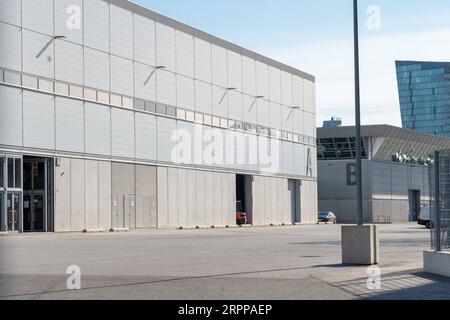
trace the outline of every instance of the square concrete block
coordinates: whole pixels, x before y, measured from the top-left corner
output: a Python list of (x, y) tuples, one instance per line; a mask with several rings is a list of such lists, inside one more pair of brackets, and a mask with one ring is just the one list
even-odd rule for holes
[(376, 225), (366, 225), (362, 226), (342, 226), (342, 264), (361, 265), (371, 265), (378, 264), (379, 260), (379, 244), (378, 229)]
[(450, 277), (450, 252), (424, 251), (424, 271), (430, 273), (446, 277)]

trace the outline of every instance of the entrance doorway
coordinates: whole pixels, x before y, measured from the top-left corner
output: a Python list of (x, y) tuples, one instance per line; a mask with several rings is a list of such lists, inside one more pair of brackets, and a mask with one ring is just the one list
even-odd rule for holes
[(53, 184), (53, 159), (30, 157), (23, 157), (23, 232), (45, 232), (53, 230)]
[(291, 210), (292, 223), (295, 224), (297, 223), (301, 223), (301, 216), (300, 195), (301, 190), (300, 192), (301, 181), (297, 180), (289, 179), (288, 182), (288, 192), (290, 200)]
[(421, 195), (420, 190), (410, 190), (409, 193), (409, 198), (410, 216), (410, 220), (411, 222), (416, 221), (418, 221), (420, 215), (421, 205)]
[(237, 175), (236, 178), (236, 224), (253, 224), (253, 189), (253, 177), (246, 175)]
[(21, 216), (22, 208), (22, 159), (20, 156), (8, 155), (0, 155), (0, 231), (17, 232), (22, 230), (22, 214)]
[(20, 211), (20, 194), (18, 193), (8, 193), (7, 196), (6, 206), (7, 220), (7, 230), (13, 232), (21, 231), (20, 230), (19, 217)]

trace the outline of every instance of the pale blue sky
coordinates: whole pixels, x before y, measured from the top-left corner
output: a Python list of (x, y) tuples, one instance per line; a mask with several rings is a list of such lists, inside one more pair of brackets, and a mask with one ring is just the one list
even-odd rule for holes
[[(350, 125), (354, 123), (353, 112), (352, 22), (352, 0), (181, 0), (134, 0), (134, 2), (207, 32), (315, 75), (317, 80), (318, 124), (333, 115), (342, 117), (345, 124)], [(360, 0), (362, 98), (363, 122), (367, 124), (384, 123), (400, 125), (400, 117), (394, 65), (395, 59), (422, 60), (437, 60), (450, 61), (450, 0)], [(365, 23), (369, 17), (366, 11), (370, 5), (377, 5), (381, 10), (381, 30), (369, 30)]]

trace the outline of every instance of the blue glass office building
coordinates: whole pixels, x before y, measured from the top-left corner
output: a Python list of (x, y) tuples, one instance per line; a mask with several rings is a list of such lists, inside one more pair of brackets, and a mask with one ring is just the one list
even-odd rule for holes
[(397, 61), (396, 63), (398, 86), (403, 127), (421, 132), (429, 133), (446, 137), (450, 137), (450, 62), (431, 62), (409, 61)]

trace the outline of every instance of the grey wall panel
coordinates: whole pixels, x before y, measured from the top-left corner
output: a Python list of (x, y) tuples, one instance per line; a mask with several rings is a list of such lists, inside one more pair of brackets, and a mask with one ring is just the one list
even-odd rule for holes
[(206, 224), (206, 193), (205, 176), (205, 172), (203, 171), (196, 171), (196, 183), (195, 187), (196, 193), (196, 213), (197, 225), (200, 226), (205, 226)]
[(212, 67), (211, 44), (205, 41), (195, 37), (195, 78), (207, 82), (211, 82), (212, 76)]
[(175, 106), (176, 104), (176, 78), (174, 73), (169, 72), (162, 70), (158, 70), (156, 74), (157, 88), (157, 102), (164, 104)]
[(315, 111), (315, 85), (312, 81), (304, 79), (304, 95), (305, 107), (305, 111), (312, 113), (316, 112)]
[(60, 41), (55, 42), (55, 77), (56, 79), (76, 84), (83, 85), (83, 47), (79, 45), (73, 44), (66, 41)]
[(242, 91), (242, 55), (236, 53), (228, 50), (227, 52), (228, 62), (227, 60), (228, 72), (228, 86), (236, 88), (238, 91)]
[(253, 198), (252, 217), (252, 225), (264, 225), (265, 221), (264, 193), (263, 184), (261, 181), (265, 178), (256, 175), (253, 179), (253, 190), (252, 194)]
[(196, 188), (196, 171), (192, 170), (188, 170), (187, 175), (187, 193), (188, 191), (187, 197), (188, 205), (187, 209), (188, 215), (188, 225), (193, 226), (197, 226), (199, 225), (197, 215), (197, 192), (198, 192)]
[(158, 220), (157, 218), (158, 224), (158, 228), (164, 228), (169, 226), (168, 205), (168, 168), (164, 167), (157, 167), (157, 204)]
[(85, 161), (78, 159), (71, 159), (71, 190), (70, 188), (71, 196), (71, 231), (82, 231), (85, 227)]
[(111, 218), (112, 214), (111, 195), (112, 182), (111, 175), (111, 162), (101, 161), (99, 163), (99, 229), (104, 230), (109, 230), (112, 226)]
[(257, 109), (257, 124), (266, 127), (270, 127), (270, 106), (268, 101), (262, 99), (258, 99), (255, 106)]
[(243, 96), (241, 93), (233, 91), (229, 91), (228, 95), (229, 101), (229, 118), (239, 121), (243, 121)]
[(305, 176), (306, 174), (306, 165), (305, 152), (304, 150), (305, 146), (300, 144), (294, 143), (294, 174), (300, 176)]
[[(301, 218), (302, 223), (307, 224), (313, 224), (317, 222), (318, 203), (317, 202), (317, 181), (308, 181), (304, 180), (306, 181), (302, 181), (301, 194), (301, 214), (302, 220)], [(367, 212), (367, 202), (366, 205), (365, 212)], [(346, 200), (342, 200), (344, 204)]]
[(177, 76), (177, 105), (180, 107), (194, 111), (195, 111), (195, 90), (194, 79), (186, 77), (181, 76)]
[(246, 159), (244, 169), (250, 171), (258, 171), (259, 166), (258, 157), (258, 136), (254, 135), (246, 134), (244, 134)]
[(212, 85), (212, 114), (216, 116), (228, 118), (228, 97), (223, 95), (226, 93), (226, 89), (216, 86)]
[(178, 214), (178, 168), (168, 168), (168, 206), (168, 226), (175, 227), (179, 227)]
[(86, 153), (105, 155), (111, 155), (111, 140), (110, 142), (111, 130), (110, 107), (100, 105), (86, 102), (85, 105), (85, 133)]
[(177, 198), (178, 210), (178, 226), (188, 226), (188, 191), (187, 170), (183, 169), (178, 169), (178, 178), (176, 188), (177, 186), (177, 192), (178, 200)]
[(218, 226), (222, 226), (222, 174), (220, 173), (214, 172), (213, 175), (213, 204), (214, 202), (213, 211), (213, 225)]
[(211, 99), (212, 99), (211, 85), (199, 81), (195, 81), (195, 110), (198, 112), (210, 114), (212, 113), (212, 103)]
[(84, 67), (85, 85), (90, 87), (107, 91), (111, 90), (110, 89), (110, 64), (109, 55), (105, 53), (87, 48), (85, 48), (84, 51), (85, 58), (84, 59)]
[(177, 121), (177, 132), (178, 134), (176, 138), (177, 148), (177, 157), (176, 161), (180, 164), (194, 164), (194, 124), (181, 121)]
[(168, 70), (172, 71), (176, 71), (176, 59), (175, 30), (172, 28), (162, 24), (156, 22), (156, 43), (157, 47), (156, 54), (156, 62), (158, 66), (165, 66)]
[(19, 146), (22, 146), (22, 90), (3, 86), (0, 86), (0, 144)]
[(274, 218), (274, 220), (278, 222), (279, 224), (278, 205), (278, 191), (277, 184), (279, 179), (273, 178), (269, 178), (268, 182), (269, 186), (268, 193), (266, 191), (266, 196), (269, 203), (267, 207), (267, 210), (269, 210)]
[(298, 106), (302, 108), (303, 111), (304, 109), (304, 84), (303, 79), (295, 75), (294, 75), (292, 80), (293, 84), (293, 104), (294, 106)]
[(304, 122), (304, 135), (310, 136), (312, 137), (316, 136), (316, 129), (314, 119), (314, 114), (308, 112), (304, 112), (303, 114)]
[(256, 61), (247, 57), (243, 56), (242, 65), (243, 63), (243, 92), (251, 96), (256, 96)]
[(136, 194), (135, 193), (135, 166), (130, 164), (112, 163), (112, 197), (113, 203), (116, 202), (116, 208), (113, 210), (112, 221), (113, 228), (129, 228), (129, 213), (127, 208), (125, 208), (127, 203), (124, 204), (124, 197)]
[[(22, 56), (21, 49), (22, 51), (21, 36), (21, 29), (0, 22), (0, 66), (5, 68), (14, 70), (21, 71)], [(0, 8), (0, 15), (2, 14), (2, 10)], [(1, 2), (0, 6), (4, 6)]]
[(0, 3), (0, 21), (16, 25), (16, 26), (20, 26), (21, 24), (21, 1), (13, 0), (2, 0)]
[(277, 103), (281, 103), (281, 71), (275, 67), (269, 66), (269, 100)]
[(183, 75), (188, 76), (194, 79), (194, 59), (195, 61), (194, 54), (194, 38), (190, 35), (180, 31), (176, 30), (176, 63), (177, 73)]
[(236, 224), (236, 175), (234, 174), (230, 174), (228, 175), (229, 179), (229, 191), (230, 199), (229, 216), (229, 220), (228, 224), (231, 226)]
[(221, 87), (226, 88), (228, 87), (227, 74), (227, 54), (226, 49), (220, 47), (212, 44), (212, 83)]
[(134, 116), (134, 112), (131, 111), (113, 108), (111, 111), (111, 115), (112, 123), (111, 121), (112, 131), (111, 139), (112, 141), (112, 155), (122, 157), (135, 157), (135, 143)]
[(55, 10), (55, 35), (64, 35), (68, 41), (74, 42), (81, 45), (83, 42), (83, 19), (82, 15), (83, 1), (81, 0), (54, 0)]
[(113, 5), (110, 5), (110, 18), (113, 23), (111, 23), (110, 31), (111, 33), (111, 53), (127, 58), (132, 59), (133, 57), (133, 13)]
[[(293, 103), (293, 85), (292, 74), (282, 71), (281, 74), (281, 91), (282, 89), (281, 96), (281, 103), (287, 106), (294, 106)], [(301, 107), (300, 105), (296, 105), (296, 107)]]
[(294, 132), (294, 119), (293, 114), (294, 108), (293, 110), (290, 106), (282, 105), (282, 127), (284, 131), (293, 132)]
[(55, 147), (54, 107), (54, 97), (49, 95), (31, 92), (29, 91), (23, 91), (23, 115), (24, 137), (24, 146), (28, 147), (48, 149), (54, 149)]
[(151, 206), (155, 204), (156, 196), (156, 167), (149, 166), (137, 165), (136, 168), (136, 225), (137, 228), (147, 228), (156, 227), (155, 222), (155, 217), (152, 217), (155, 213)]
[(91, 0), (89, 1), (84, 1), (84, 40), (86, 46), (107, 52), (109, 52), (109, 38), (109, 3), (101, 0)]
[(134, 65), (135, 89), (135, 96), (145, 100), (156, 101), (156, 75), (153, 67), (142, 64), (136, 62)]
[(289, 175), (294, 173), (294, 144), (290, 142), (286, 141), (282, 141), (281, 145), (282, 147), (282, 172)]
[(262, 192), (261, 197), (263, 201), (264, 210), (265, 222), (266, 225), (270, 225), (271, 223), (276, 224), (278, 223), (277, 214), (278, 213), (270, 211), (271, 205), (271, 198), (270, 196), (272, 191), (271, 188), (271, 181), (275, 179), (273, 179), (269, 177), (263, 177), (261, 183), (262, 181), (262, 185), (260, 189), (260, 192)]
[(297, 110), (294, 110), (292, 115), (293, 119), (293, 132), (298, 134), (303, 135), (304, 133), (304, 115), (302, 110), (295, 109)]
[(269, 99), (269, 72), (268, 65), (258, 61), (256, 61), (256, 75), (257, 95), (259, 96), (263, 96), (266, 98), (264, 99)]
[(135, 49), (134, 54), (135, 60), (152, 66), (156, 66), (156, 53), (155, 49), (156, 47), (155, 22), (149, 19), (143, 17), (139, 15), (134, 15), (134, 45)]
[(257, 124), (257, 113), (258, 109), (257, 104), (254, 96), (252, 96), (244, 94), (243, 97), (243, 121), (248, 123)]
[(282, 112), (281, 105), (277, 103), (271, 102), (270, 103), (270, 127), (273, 128), (280, 130), (282, 130)]
[(67, 232), (71, 230), (70, 223), (71, 217), (71, 160), (67, 158), (60, 158), (60, 166), (55, 167), (55, 207), (54, 228), (55, 232)]
[(230, 184), (229, 174), (225, 173), (222, 173), (221, 182), (222, 201), (221, 208), (222, 212), (221, 217), (221, 225), (224, 226), (229, 225), (230, 206), (231, 207), (232, 206), (230, 193), (229, 182)]
[(177, 128), (175, 120), (158, 117), (157, 122), (157, 130), (158, 152), (158, 161), (173, 162), (172, 154), (176, 145), (171, 139), (172, 135)]
[(215, 205), (214, 194), (214, 173), (212, 172), (205, 172), (205, 207), (206, 221), (205, 221), (207, 226), (211, 226), (214, 225), (214, 208), (216, 204)]
[(88, 159), (85, 163), (85, 228), (88, 230), (99, 230), (99, 166), (99, 161), (90, 161)]
[(22, 33), (23, 39), (23, 72), (50, 78), (54, 78), (54, 42), (51, 37), (30, 31), (24, 29)]
[(49, 35), (53, 35), (53, 0), (22, 0), (22, 22), (24, 28), (32, 30)]
[(111, 91), (117, 93), (130, 96), (134, 96), (134, 85), (133, 62), (119, 57), (111, 56)]
[(84, 105), (82, 101), (60, 97), (56, 97), (56, 122), (56, 150), (79, 152), (84, 152)]
[(156, 116), (140, 113), (135, 113), (136, 129), (136, 157), (140, 159), (153, 160), (157, 160), (157, 135)]

